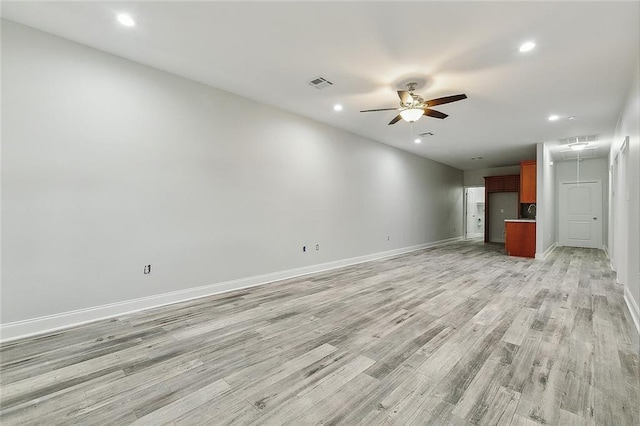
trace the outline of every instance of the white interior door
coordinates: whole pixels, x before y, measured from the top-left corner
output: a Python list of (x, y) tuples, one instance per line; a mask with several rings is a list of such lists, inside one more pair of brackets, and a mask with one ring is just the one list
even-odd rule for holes
[(575, 183), (560, 183), (559, 216), (559, 228), (560, 244), (566, 246), (592, 248), (602, 248), (602, 196), (601, 181)]

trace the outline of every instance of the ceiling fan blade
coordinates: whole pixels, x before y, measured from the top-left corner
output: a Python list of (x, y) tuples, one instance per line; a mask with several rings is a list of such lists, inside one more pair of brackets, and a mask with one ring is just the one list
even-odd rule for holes
[(466, 94), (460, 94), (430, 100), (425, 102), (426, 106), (430, 107), (448, 103), (454, 102), (465, 99), (467, 98)]
[(409, 104), (413, 102), (413, 98), (409, 92), (407, 91), (399, 90), (397, 92), (402, 104)]
[(424, 111), (424, 115), (436, 118), (443, 119), (449, 116), (448, 115), (439, 111), (434, 110), (425, 108)]
[(369, 112), (386, 111), (396, 110), (399, 108), (383, 108), (381, 109), (377, 109), (363, 110), (359, 112)]
[(400, 121), (402, 117), (398, 114), (395, 118), (391, 120), (388, 124), (389, 125), (395, 124), (396, 122)]

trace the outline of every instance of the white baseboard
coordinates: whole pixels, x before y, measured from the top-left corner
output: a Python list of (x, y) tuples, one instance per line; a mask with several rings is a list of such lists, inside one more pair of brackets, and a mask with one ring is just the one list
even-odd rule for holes
[(544, 253), (536, 253), (535, 255), (535, 259), (539, 260), (543, 260), (556, 248), (557, 244), (555, 243), (553, 243), (546, 251), (545, 249)]
[(4, 343), (13, 340), (51, 332), (134, 312), (198, 298), (231, 291), (265, 284), (281, 280), (371, 261), (403, 254), (432, 247), (444, 245), (463, 240), (461, 236), (449, 239), (355, 257), (304, 267), (239, 279), (193, 288), (114, 303), (41, 317), (4, 324), (0, 324), (0, 342)]
[[(614, 272), (616, 272), (614, 262), (609, 253), (608, 248), (606, 245), (603, 245), (602, 249), (605, 253), (606, 256), (609, 261), (609, 265), (610, 269)], [(617, 278), (616, 281), (617, 283)]]
[(467, 235), (467, 239), (471, 239), (483, 237), (485, 235), (482, 233), (472, 233), (474, 234), (469, 234)]
[(640, 309), (637, 303), (629, 291), (627, 286), (624, 286), (624, 299), (632, 318), (637, 331), (640, 333)]

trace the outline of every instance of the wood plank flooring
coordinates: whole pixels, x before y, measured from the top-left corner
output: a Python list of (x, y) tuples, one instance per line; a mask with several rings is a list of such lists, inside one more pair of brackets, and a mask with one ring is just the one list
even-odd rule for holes
[(544, 261), (505, 256), (500, 246), (464, 242), (145, 311), (41, 336), (8, 343), (0, 347), (0, 422), (4, 425), (112, 424), (161, 425), (225, 424), (296, 425), (318, 424), (368, 425), (407, 424), (426, 425), (640, 425), (640, 380), (639, 341), (618, 286), (602, 250), (558, 248)]

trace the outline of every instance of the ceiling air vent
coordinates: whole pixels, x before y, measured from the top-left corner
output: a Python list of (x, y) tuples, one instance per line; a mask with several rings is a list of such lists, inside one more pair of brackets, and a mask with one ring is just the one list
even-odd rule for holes
[(579, 136), (561, 139), (559, 141), (564, 144), (576, 143), (589, 142), (594, 142), (598, 140), (598, 136), (596, 133), (595, 135), (591, 135)]
[(579, 157), (581, 159), (592, 158), (596, 158), (598, 153), (597, 147), (588, 147), (580, 151), (575, 151), (570, 149), (566, 150), (560, 151), (561, 157), (562, 155), (562, 160), (575, 160)]
[(333, 85), (333, 83), (326, 79), (322, 77), (318, 77), (313, 79), (308, 82), (309, 84), (317, 89), (322, 89), (329, 86)]

